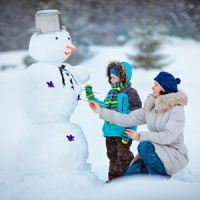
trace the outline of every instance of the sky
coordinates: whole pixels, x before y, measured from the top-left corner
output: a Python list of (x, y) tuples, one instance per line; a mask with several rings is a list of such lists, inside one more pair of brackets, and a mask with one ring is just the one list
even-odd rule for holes
[[(200, 194), (200, 171), (199, 167), (200, 137), (198, 127), (199, 95), (195, 92), (199, 90), (200, 43), (190, 40), (185, 40), (174, 38), (168, 38), (163, 50), (173, 59), (172, 63), (163, 69), (173, 74), (183, 80), (178, 88), (185, 91), (188, 96), (189, 102), (185, 108), (186, 116), (186, 124), (184, 134), (189, 153), (189, 163), (187, 167), (167, 181), (153, 178), (141, 177), (123, 179), (110, 184), (103, 183), (107, 180), (108, 162), (106, 155), (105, 141), (101, 130), (103, 123), (99, 116), (91, 111), (85, 100), (84, 84), (89, 83), (93, 85), (96, 97), (103, 100), (109, 89), (109, 85), (106, 76), (106, 69), (108, 62), (112, 60), (129, 61), (127, 55), (135, 52), (133, 45), (129, 43), (123, 46), (95, 46), (91, 47), (95, 54), (92, 58), (83, 62), (78, 66), (85, 69), (79, 71), (78, 77), (84, 76), (89, 72), (90, 78), (82, 83), (73, 91), (68, 87), (61, 88), (60, 75), (39, 62), (36, 66), (25, 69), (22, 63), (23, 58), (29, 51), (0, 52), (0, 65), (17, 65), (16, 69), (5, 70), (0, 72), (0, 128), (0, 200), (46, 200), (85, 199), (90, 200), (107, 198), (116, 199), (143, 199), (147, 198), (158, 199), (198, 199)], [(153, 78), (158, 74), (159, 70), (151, 70), (133, 69), (132, 85), (138, 92), (143, 103), (151, 90), (153, 83)], [(131, 149), (136, 156), (138, 142), (134, 140)], [(55, 83), (55, 88), (49, 88), (47, 84), (41, 84), (46, 81)], [(145, 125), (138, 127), (138, 131), (147, 129)], [(79, 93), (82, 100), (76, 101)], [(71, 74), (77, 73), (69, 67)]]

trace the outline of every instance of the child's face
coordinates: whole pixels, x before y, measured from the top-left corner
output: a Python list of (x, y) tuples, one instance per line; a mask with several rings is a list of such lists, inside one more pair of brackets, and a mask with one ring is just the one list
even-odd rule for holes
[(120, 82), (120, 78), (117, 76), (113, 74), (110, 74), (111, 78), (111, 80), (110, 80), (112, 84), (115, 83)]

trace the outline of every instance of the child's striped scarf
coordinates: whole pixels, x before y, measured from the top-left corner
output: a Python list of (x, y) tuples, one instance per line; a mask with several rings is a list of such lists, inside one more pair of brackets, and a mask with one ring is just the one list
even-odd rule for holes
[(123, 89), (124, 89), (124, 85), (123, 87), (122, 83), (118, 83), (114, 84), (111, 84), (112, 89), (109, 91), (106, 97), (105, 102), (106, 108), (113, 110), (117, 110), (117, 104), (118, 106), (117, 97), (118, 93)]

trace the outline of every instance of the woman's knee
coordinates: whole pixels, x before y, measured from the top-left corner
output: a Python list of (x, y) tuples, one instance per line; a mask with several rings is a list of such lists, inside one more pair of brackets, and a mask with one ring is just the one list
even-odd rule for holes
[(144, 153), (147, 154), (145, 153), (155, 152), (155, 149), (152, 143), (148, 141), (143, 141), (139, 143), (138, 147), (138, 151), (140, 155)]

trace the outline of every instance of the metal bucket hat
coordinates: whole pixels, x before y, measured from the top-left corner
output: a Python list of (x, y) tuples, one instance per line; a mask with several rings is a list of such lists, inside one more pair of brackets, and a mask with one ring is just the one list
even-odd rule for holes
[(62, 29), (61, 20), (61, 13), (57, 10), (53, 10), (54, 9), (50, 10), (43, 10), (36, 12), (35, 16), (36, 26), (36, 32), (39, 33), (43, 34), (48, 33), (52, 33), (63, 30)]

